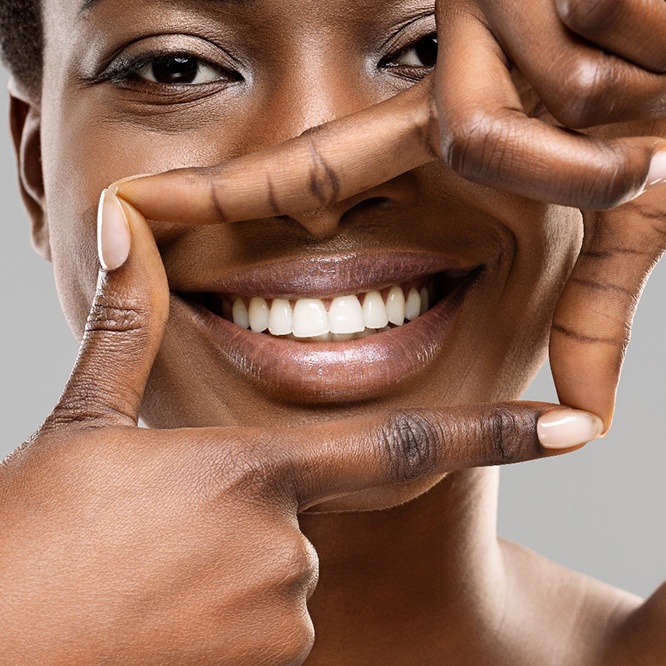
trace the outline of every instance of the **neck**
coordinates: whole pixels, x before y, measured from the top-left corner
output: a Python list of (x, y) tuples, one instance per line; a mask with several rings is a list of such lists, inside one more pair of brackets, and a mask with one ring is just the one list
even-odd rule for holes
[[(450, 474), (431, 490), (414, 501), (389, 510), (372, 512), (304, 515), (300, 517), (301, 529), (312, 542), (320, 557), (320, 577), (317, 589), (308, 605), (316, 630), (316, 644), (307, 664), (413, 663), (416, 648), (450, 656), (457, 652), (469, 655), (470, 645), (478, 646), (495, 632), (501, 620), (505, 604), (505, 582), (502, 558), (496, 535), (496, 518), (498, 471), (494, 469), (476, 469)], [(430, 662), (425, 653), (423, 663)]]

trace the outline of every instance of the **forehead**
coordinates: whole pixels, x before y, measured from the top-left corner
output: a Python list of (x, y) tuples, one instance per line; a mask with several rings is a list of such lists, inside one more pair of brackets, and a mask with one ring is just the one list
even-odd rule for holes
[(114, 15), (120, 17), (130, 12), (142, 11), (153, 17), (164, 11), (179, 11), (186, 15), (190, 13), (213, 13), (230, 18), (244, 16), (249, 19), (264, 17), (310, 17), (313, 21), (326, 15), (334, 17), (341, 23), (360, 17), (373, 17), (377, 19), (394, 11), (413, 11), (434, 10), (434, 0), (340, 0), (43, 0), (42, 4), (46, 19), (46, 28), (55, 23), (58, 17), (66, 18), (71, 25), (93, 20), (102, 13), (106, 16)]

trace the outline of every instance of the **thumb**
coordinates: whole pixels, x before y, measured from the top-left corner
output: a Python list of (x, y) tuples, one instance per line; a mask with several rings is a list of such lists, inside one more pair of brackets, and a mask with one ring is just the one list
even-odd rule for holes
[(151, 231), (144, 216), (132, 206), (120, 199), (108, 189), (101, 196), (98, 217), (98, 244), (101, 264), (95, 297), (86, 323), (84, 335), (76, 363), (60, 401), (45, 424), (46, 428), (69, 424), (101, 420), (114, 424), (136, 424), (147, 380), (162, 339), (168, 314), (169, 292), (165, 271)]

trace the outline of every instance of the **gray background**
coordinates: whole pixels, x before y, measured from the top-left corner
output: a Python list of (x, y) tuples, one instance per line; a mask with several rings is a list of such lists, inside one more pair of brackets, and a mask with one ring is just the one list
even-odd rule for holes
[[(622, 382), (614, 431), (605, 439), (573, 455), (503, 468), (500, 508), (500, 534), (524, 544), (561, 563), (642, 595), (650, 594), (666, 577), (666, 522), (661, 513), (666, 504), (664, 433), (664, 389), (666, 385), (666, 356), (662, 349), (666, 314), (662, 305), (666, 291), (666, 265), (661, 265), (649, 284), (638, 314)], [(38, 257), (30, 248), (28, 223), (19, 198), (14, 161), (8, 131), (0, 132), (0, 196), (4, 237), (0, 245), (0, 288), (2, 292), (2, 338), (0, 348), (1, 405), (5, 436), (0, 447), (0, 459), (36, 430), (57, 399), (72, 366), (77, 349), (58, 307), (49, 264)], [(551, 380), (546, 367), (528, 391), (527, 397), (555, 401)], [(6, 117), (6, 95), (0, 94), (0, 116)], [(3, 92), (6, 76), (0, 71), (0, 82)]]

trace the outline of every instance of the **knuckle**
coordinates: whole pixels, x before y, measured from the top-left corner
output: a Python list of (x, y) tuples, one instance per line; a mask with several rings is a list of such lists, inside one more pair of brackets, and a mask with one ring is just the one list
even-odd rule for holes
[[(521, 461), (530, 456), (527, 455), (526, 445), (531, 445), (533, 451), (540, 451), (533, 416), (501, 406), (492, 408), (481, 423), (481, 438), (487, 443), (488, 459), (488, 465), (507, 464)], [(529, 431), (533, 433), (530, 440)]]
[(380, 431), (378, 442), (380, 459), (386, 461), (390, 478), (396, 482), (407, 482), (426, 475), (438, 466), (438, 443), (444, 439), (441, 426), (436, 425), (427, 417), (425, 411), (398, 411), (391, 414), (387, 422)]
[(491, 185), (495, 184), (499, 179), (501, 165), (510, 158), (509, 147), (513, 140), (520, 139), (515, 135), (513, 119), (509, 112), (492, 115), (484, 109), (467, 110), (467, 112), (447, 122), (447, 131), (442, 132), (440, 149), (443, 161), (455, 171), (467, 179)]
[(101, 332), (112, 333), (142, 332), (146, 329), (150, 320), (150, 308), (146, 307), (137, 297), (128, 298), (102, 292), (97, 294), (87, 320), (85, 328), (85, 333), (89, 334)]
[(581, 34), (589, 35), (596, 34), (607, 29), (617, 17), (617, 11), (621, 9), (624, 4), (623, 0), (558, 0), (557, 5), (558, 14), (563, 22), (571, 29)]
[(315, 587), (318, 578), (319, 566), (318, 557), (313, 546), (302, 533), (298, 532), (295, 536), (284, 541), (275, 554), (276, 570), (279, 580), (276, 586), (291, 598), (301, 599), (311, 590)]
[(578, 57), (571, 63), (565, 63), (563, 67), (564, 74), (561, 87), (568, 93), (563, 95), (558, 95), (554, 102), (550, 104), (553, 115), (567, 127), (576, 128), (583, 128), (604, 122), (609, 111), (603, 103), (603, 98), (612, 82), (612, 72), (606, 61), (602, 59), (584, 58)]

